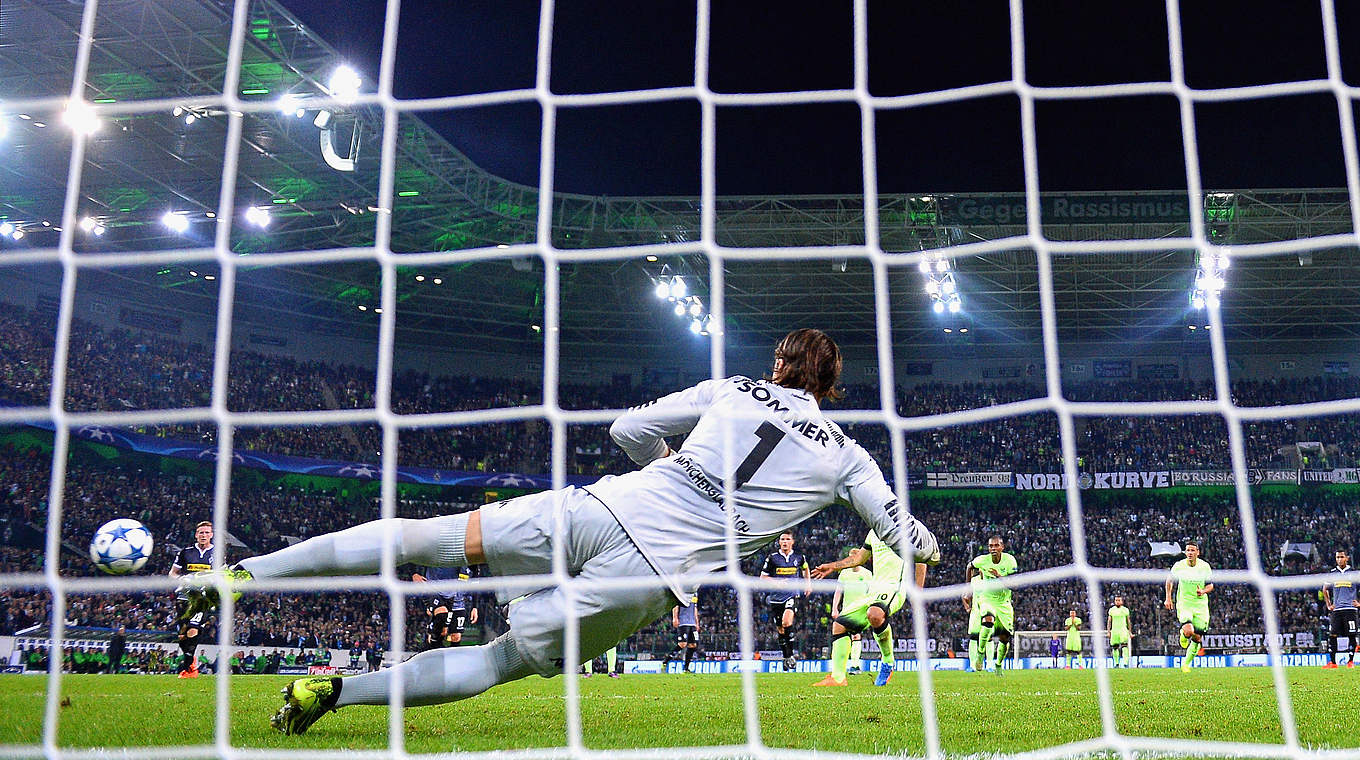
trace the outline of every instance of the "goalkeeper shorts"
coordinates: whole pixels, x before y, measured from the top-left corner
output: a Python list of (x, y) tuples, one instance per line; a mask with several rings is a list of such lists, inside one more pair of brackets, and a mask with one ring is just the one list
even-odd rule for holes
[[(481, 508), (483, 546), (493, 575), (544, 575), (552, 573), (552, 548), (549, 539), (554, 533), (554, 512), (561, 510), (567, 529), (566, 559), (575, 579), (570, 600), (563, 586), (515, 588), (511, 577), (498, 594), (523, 594), (509, 605), (510, 633), (527, 664), (546, 678), (564, 673), (564, 643), (568, 617), (579, 620), (579, 660), (572, 667), (601, 655), (628, 636), (670, 611), (678, 601), (603, 504), (580, 488), (534, 494)], [(596, 581), (622, 578), (650, 579), (655, 582), (641, 588), (601, 587)]]

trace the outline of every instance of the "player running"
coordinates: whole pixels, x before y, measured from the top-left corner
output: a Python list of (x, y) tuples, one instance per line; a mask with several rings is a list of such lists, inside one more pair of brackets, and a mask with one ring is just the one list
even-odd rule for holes
[[(793, 627), (800, 593), (799, 589), (789, 588), (770, 591), (766, 599), (783, 656), (783, 666), (786, 671), (792, 671), (796, 664)], [(809, 563), (804, 555), (793, 551), (795, 541), (792, 531), (784, 531), (778, 538), (778, 550), (768, 555), (759, 574), (761, 578), (771, 577), (789, 580), (801, 576), (804, 580), (804, 585), (801, 596), (809, 596), (812, 592), (809, 571)]]
[[(971, 582), (976, 576), (979, 580), (972, 603), (980, 607), (978, 648), (986, 669), (1000, 676), (1014, 629), (1014, 612), (1011, 589), (993, 582), (1017, 572), (1018, 566), (1014, 556), (1004, 551), (1004, 542), (998, 535), (988, 538), (988, 553), (976, 557), (967, 568), (966, 579)], [(995, 659), (993, 660), (987, 646), (994, 635), (996, 639)]]
[[(205, 610), (216, 602), (217, 590), (266, 579), (307, 575), (347, 575), (377, 572), (388, 540), (396, 562), (453, 567), (486, 563), (490, 576), (536, 576), (538, 580), (508, 582), (496, 592), (501, 602), (519, 598), (509, 609), (510, 631), (484, 646), (431, 650), (380, 672), (346, 678), (316, 677), (295, 680), (284, 689), (285, 703), (271, 721), (284, 734), (302, 734), (324, 713), (349, 704), (388, 705), (397, 678), (407, 705), (427, 705), (468, 698), (495, 686), (533, 674), (554, 676), (576, 663), (563, 663), (566, 620), (574, 616), (579, 623), (579, 662), (595, 657), (680, 603), (690, 605), (700, 577), (726, 567), (729, 536), (740, 556), (749, 556), (780, 534), (840, 500), (854, 509), (883, 541), (909, 559), (934, 564), (940, 560), (937, 541), (926, 527), (903, 511), (872, 457), (821, 413), (820, 401), (840, 398), (841, 354), (835, 342), (819, 330), (803, 329), (788, 334), (777, 346), (769, 380), (734, 377), (707, 381), (623, 413), (613, 424), (610, 435), (642, 469), (583, 487), (544, 492), (486, 505), (474, 512), (423, 519), (381, 519), (242, 561), (227, 573), (193, 577), (193, 599)], [(552, 578), (554, 545), (560, 541), (573, 582), (570, 594)], [(677, 452), (665, 439), (684, 436)]]
[[(1189, 672), (1193, 659), (1201, 649), (1202, 637), (1209, 629), (1209, 609), (1208, 596), (1214, 589), (1214, 584), (1210, 582), (1211, 567), (1201, 559), (1198, 544), (1194, 542), (1187, 542), (1184, 550), (1185, 558), (1175, 563), (1165, 584), (1165, 596), (1164, 605), (1167, 610), (1176, 609), (1178, 620), (1181, 624), (1181, 645), (1187, 649), (1181, 666), (1182, 672)], [(1176, 591), (1176, 599), (1173, 606), (1173, 586)]]
[[(182, 652), (181, 662), (178, 677), (182, 679), (199, 677), (199, 670), (196, 658), (196, 649), (206, 620), (208, 609), (190, 610), (191, 603), (185, 590), (181, 589), (176, 596), (176, 604), (179, 627), (178, 644)], [(215, 547), (212, 541), (214, 533), (212, 525), (209, 521), (201, 521), (195, 527), (195, 545), (181, 548), (168, 573), (171, 578), (178, 578), (188, 573), (206, 572), (211, 569)]]
[[(470, 595), (462, 591), (441, 591), (430, 597), (427, 603), (427, 613), (430, 619), (425, 650), (459, 645), (467, 623), (475, 624), (478, 620), (476, 608), (470, 605)], [(424, 574), (414, 573), (411, 578), (415, 582), (437, 581), (457, 579), (465, 581), (471, 578), (471, 569), (467, 567), (455, 568), (429, 567)]]
[(1075, 609), (1071, 609), (1068, 616), (1063, 623), (1066, 634), (1064, 645), (1064, 659), (1065, 669), (1071, 669), (1074, 662), (1079, 669), (1081, 665), (1082, 644), (1081, 631), (1082, 620), (1078, 616)]
[(873, 571), (868, 592), (853, 606), (847, 605), (832, 622), (831, 673), (814, 687), (846, 686), (847, 665), (851, 648), (850, 633), (870, 628), (879, 644), (881, 658), (874, 686), (887, 686), (895, 667), (894, 643), (889, 617), (900, 609), (906, 599), (906, 586), (914, 579), (919, 588), (924, 586), (927, 565), (923, 562), (914, 563), (914, 573), (908, 576), (906, 564), (897, 553), (871, 530), (862, 547), (853, 549), (847, 558), (820, 565), (811, 572), (812, 578), (823, 579), (836, 572), (867, 565)]
[(1107, 636), (1111, 649), (1114, 667), (1120, 667), (1121, 657), (1125, 668), (1131, 667), (1131, 631), (1129, 623), (1130, 609), (1126, 607), (1122, 596), (1115, 596), (1113, 604), (1107, 612)]
[(1354, 585), (1354, 569), (1350, 566), (1348, 552), (1339, 549), (1335, 554), (1336, 566), (1328, 574), (1328, 579), (1323, 588), (1323, 598), (1330, 615), (1329, 641), (1333, 659), (1323, 668), (1334, 669), (1339, 666), (1339, 637), (1346, 636), (1353, 651), (1348, 663), (1349, 668), (1355, 667), (1355, 656), (1360, 653), (1360, 638), (1357, 634), (1357, 609), (1360, 605)]
[(683, 673), (694, 674), (691, 666), (697, 647), (699, 626), (698, 621), (698, 595), (694, 594), (689, 605), (676, 605), (672, 610), (672, 623), (677, 632), (675, 648), (663, 659), (662, 665), (663, 671), (672, 660), (683, 658)]
[[(831, 616), (834, 620), (843, 610), (858, 605), (868, 594), (873, 575), (863, 567), (853, 567), (839, 572), (837, 587), (832, 599)], [(862, 631), (851, 632), (851, 645), (847, 673), (861, 673), (862, 655)]]

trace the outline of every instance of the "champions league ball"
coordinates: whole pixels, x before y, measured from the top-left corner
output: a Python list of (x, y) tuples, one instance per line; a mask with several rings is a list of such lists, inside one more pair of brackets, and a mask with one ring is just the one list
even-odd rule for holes
[(123, 518), (110, 521), (97, 530), (90, 545), (90, 556), (95, 565), (105, 573), (119, 575), (137, 571), (145, 565), (153, 549), (153, 539), (146, 527), (136, 520)]

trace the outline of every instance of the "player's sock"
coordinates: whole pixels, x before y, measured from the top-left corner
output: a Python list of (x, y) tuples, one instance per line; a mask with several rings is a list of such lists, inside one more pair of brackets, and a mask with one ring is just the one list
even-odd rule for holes
[(991, 661), (988, 646), (990, 642), (992, 631), (991, 627), (983, 625), (978, 635), (978, 650), (984, 669), (990, 667)]
[(379, 705), (389, 703), (395, 678), (402, 681), (404, 704), (411, 706), (435, 704), (467, 698), (481, 693), (495, 685), (523, 678), (533, 672), (522, 656), (511, 635), (507, 633), (486, 645), (432, 650), (418, 654), (400, 665), (373, 673), (345, 678), (336, 705), (364, 704)]
[(594, 671), (594, 658), (589, 658), (583, 663), (584, 673), (586, 675), (592, 675)]
[(1192, 660), (1198, 652), (1200, 648), (1200, 643), (1192, 640), (1186, 648), (1186, 652), (1185, 657), (1187, 661)]
[(885, 622), (883, 628), (872, 631), (880, 649), (880, 656), (883, 663), (895, 663), (894, 645), (891, 625)]
[(696, 647), (686, 647), (684, 651), (684, 667), (686, 671), (690, 668)]
[(791, 629), (787, 628), (780, 634), (780, 640), (782, 655), (786, 659), (792, 656), (793, 640), (793, 635)]
[(1007, 642), (998, 641), (996, 644), (996, 661), (997, 667), (999, 670), (1005, 661), (1008, 653), (1009, 647)]
[(469, 513), (424, 519), (395, 518), (389, 521), (377, 520), (334, 533), (314, 537), (269, 554), (243, 560), (238, 564), (257, 579), (279, 577), (375, 573), (380, 567), (384, 541), (390, 524), (397, 564), (416, 564), (440, 567), (466, 566), (465, 541)]
[(854, 664), (855, 667), (862, 667), (862, 639), (852, 639), (850, 654), (850, 662)]
[(974, 671), (980, 671), (982, 668), (982, 664), (978, 646), (978, 640), (970, 638), (968, 644), (968, 655), (971, 666)]
[(187, 637), (178, 642), (182, 653), (181, 664), (180, 671), (186, 671), (191, 670), (195, 662), (195, 652), (197, 645), (197, 637)]
[(838, 635), (833, 635), (831, 651), (831, 676), (837, 681), (845, 681), (850, 651), (850, 633), (843, 633)]
[(605, 654), (608, 672), (608, 673), (612, 674), (616, 672), (617, 660), (617, 647), (612, 647)]

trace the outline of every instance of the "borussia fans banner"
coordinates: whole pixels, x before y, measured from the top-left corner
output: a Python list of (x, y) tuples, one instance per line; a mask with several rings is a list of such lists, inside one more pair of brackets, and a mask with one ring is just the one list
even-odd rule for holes
[(962, 473), (932, 472), (926, 474), (925, 485), (931, 488), (1011, 488), (1013, 483), (1013, 474), (1009, 472), (968, 472)]
[(1299, 472), (1295, 469), (1284, 469), (1250, 468), (1248, 472), (1248, 481), (1250, 485), (1263, 485), (1286, 484), (1297, 485), (1299, 481)]
[(1172, 471), (1172, 486), (1228, 486), (1234, 483), (1233, 473), (1229, 471), (1218, 471), (1199, 470), (1195, 471)]

